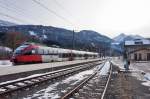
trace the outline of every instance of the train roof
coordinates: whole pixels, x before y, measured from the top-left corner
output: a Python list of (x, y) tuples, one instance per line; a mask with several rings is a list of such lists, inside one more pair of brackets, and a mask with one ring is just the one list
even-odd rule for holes
[(66, 53), (70, 52), (74, 53), (83, 54), (90, 54), (93, 55), (91, 54), (98, 55), (98, 53), (85, 51), (74, 50), (61, 48), (50, 47), (43, 45), (41, 45), (33, 43), (25, 43), (22, 45), (30, 45), (37, 46), (37, 47), (42, 49), (46, 49), (55, 53), (55, 52)]

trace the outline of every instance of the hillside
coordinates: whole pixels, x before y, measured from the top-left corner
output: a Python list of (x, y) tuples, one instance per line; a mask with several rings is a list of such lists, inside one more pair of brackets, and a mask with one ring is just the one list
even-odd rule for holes
[(116, 50), (116, 51), (123, 52), (124, 51), (123, 47), (124, 49), (124, 41), (129, 40), (140, 39), (144, 39), (142, 36), (138, 35), (127, 35), (123, 33), (121, 33), (121, 34), (117, 36), (114, 38), (113, 37), (112, 48)]
[(10, 22), (2, 20), (0, 20), (0, 26), (12, 26), (17, 25), (17, 24)]
[[(19, 32), (23, 34), (31, 37), (33, 36), (37, 38), (45, 44), (47, 44), (49, 46), (56, 45), (60, 47), (67, 48), (72, 48), (73, 42), (72, 44), (73, 35), (73, 31), (61, 28), (54, 27), (50, 26), (34, 25), (18, 25), (16, 26), (0, 26), (0, 31), (1, 33), (8, 32)], [(99, 50), (103, 50), (110, 47), (110, 44), (112, 40), (108, 37), (100, 34), (100, 33), (94, 31), (88, 30), (82, 30), (84, 31), (76, 32), (74, 34), (74, 41), (75, 49), (82, 50), (88, 50), (86, 49), (93, 51)]]

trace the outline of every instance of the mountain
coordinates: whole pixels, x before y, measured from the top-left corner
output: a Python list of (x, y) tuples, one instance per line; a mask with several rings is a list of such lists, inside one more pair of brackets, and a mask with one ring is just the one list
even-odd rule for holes
[(124, 41), (129, 40), (140, 39), (144, 39), (142, 36), (138, 35), (127, 35), (123, 33), (121, 33), (121, 34), (117, 36), (114, 38), (112, 39), (114, 40), (111, 45), (111, 48), (115, 49), (116, 51), (123, 52), (124, 48), (123, 50), (124, 46), (123, 48), (124, 44)]
[(0, 20), (0, 26), (13, 26), (18, 24), (13, 23), (8, 21)]
[(53, 46), (54, 45), (65, 48), (72, 48), (73, 46), (73, 35), (74, 33), (74, 48), (80, 50), (88, 50), (86, 49), (93, 51), (99, 50), (104, 51), (106, 51), (107, 48), (108, 50), (112, 41), (109, 37), (102, 35), (99, 33), (94, 31), (88, 30), (83, 30), (79, 32), (75, 32), (73, 33), (73, 31), (62, 28), (53, 27), (51, 26), (33, 25), (17, 25), (15, 26), (0, 26), (0, 32), (11, 32), (11, 31), (15, 32), (19, 32), (30, 37), (37, 38), (41, 43), (41, 41), (45, 44), (49, 46)]
[(121, 33), (121, 34), (113, 38), (114, 41), (119, 42), (123, 41), (126, 36), (124, 33)]
[(121, 33), (121, 34), (117, 36), (114, 38), (113, 39), (114, 41), (120, 43), (126, 41), (124, 40), (129, 40), (140, 39), (144, 39), (142, 36), (138, 35), (127, 35), (123, 33)]

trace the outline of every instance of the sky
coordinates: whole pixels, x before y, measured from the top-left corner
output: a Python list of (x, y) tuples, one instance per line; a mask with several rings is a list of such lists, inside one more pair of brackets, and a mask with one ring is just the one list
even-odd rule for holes
[[(150, 37), (149, 32), (150, 34), (150, 11), (149, 13), (150, 7), (150, 0), (35, 0), (45, 5), (50, 11), (47, 10), (31, 0), (0, 0), (0, 19), (9, 21), (14, 22), (20, 24), (33, 24), (38, 25), (38, 24), (42, 25), (60, 27), (76, 31), (85, 30), (93, 30), (98, 32), (104, 35), (108, 36), (112, 38), (120, 34), (121, 33), (136, 35), (140, 35), (144, 37)], [(6, 16), (11, 16), (11, 18)]]

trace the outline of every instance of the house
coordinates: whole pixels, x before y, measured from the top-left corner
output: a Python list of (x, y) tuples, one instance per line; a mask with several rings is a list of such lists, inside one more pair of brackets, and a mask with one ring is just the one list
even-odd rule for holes
[(9, 58), (12, 54), (12, 49), (8, 48), (9, 47), (0, 46), (0, 60), (3, 59), (9, 59)]
[(150, 39), (134, 39), (136, 40), (125, 41), (124, 48), (125, 46), (125, 52), (127, 56), (128, 59), (132, 61), (150, 61)]

